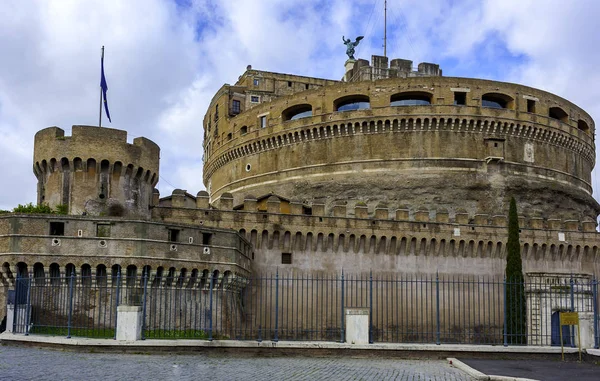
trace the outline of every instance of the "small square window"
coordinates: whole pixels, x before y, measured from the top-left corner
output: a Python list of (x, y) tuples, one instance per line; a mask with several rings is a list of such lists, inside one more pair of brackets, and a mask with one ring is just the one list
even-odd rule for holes
[(255, 78), (253, 81), (254, 86), (259, 86), (259, 79)]
[(466, 105), (466, 92), (454, 92), (454, 105)]
[(171, 242), (179, 242), (179, 236), (180, 230), (178, 229), (168, 229), (168, 241)]
[(65, 223), (63, 222), (50, 222), (50, 235), (55, 236), (64, 236), (64, 229)]
[(202, 244), (205, 245), (210, 245), (211, 243), (211, 238), (212, 234), (210, 233), (202, 233)]
[(527, 112), (531, 113), (535, 113), (536, 110), (535, 105), (535, 100), (528, 99), (527, 102)]
[(260, 102), (260, 98), (257, 96), (251, 96), (251, 102), (254, 103), (258, 103)]
[(109, 224), (97, 224), (96, 235), (96, 237), (110, 237), (111, 233), (111, 225)]
[(284, 264), (292, 264), (292, 254), (290, 253), (282, 253), (281, 258), (281, 263)]
[(259, 117), (259, 123), (261, 128), (263, 128), (267, 127), (267, 118), (266, 116), (263, 116)]

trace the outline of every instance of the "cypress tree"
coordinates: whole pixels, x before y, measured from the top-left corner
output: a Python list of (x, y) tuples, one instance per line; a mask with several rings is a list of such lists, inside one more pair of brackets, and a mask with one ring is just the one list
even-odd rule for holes
[(522, 269), (522, 263), (519, 238), (519, 223), (515, 198), (511, 197), (508, 220), (507, 260), (505, 272), (506, 280), (506, 322), (507, 326), (508, 342), (512, 344), (526, 344), (526, 302), (524, 286), (524, 279)]

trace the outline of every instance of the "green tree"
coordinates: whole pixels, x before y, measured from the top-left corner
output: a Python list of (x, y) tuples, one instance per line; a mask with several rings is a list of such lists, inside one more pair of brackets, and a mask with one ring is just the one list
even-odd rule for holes
[(511, 197), (508, 220), (508, 230), (507, 257), (505, 273), (506, 279), (506, 318), (508, 341), (511, 344), (526, 344), (526, 302), (524, 286), (524, 280), (522, 268), (522, 261), (520, 249), (519, 234), (519, 223), (515, 198)]
[(18, 206), (13, 209), (13, 213), (30, 214), (53, 214), (54, 212), (47, 204), (35, 205), (29, 203), (24, 205), (18, 204)]
[[(68, 214), (68, 205), (57, 205), (55, 210), (46, 204), (36, 205), (31, 204), (33, 203), (29, 203), (24, 205), (19, 204), (17, 207), (13, 208), (12, 213), (25, 214), (55, 214), (64, 215)], [(0, 213), (4, 212), (11, 213), (7, 211), (0, 211)]]

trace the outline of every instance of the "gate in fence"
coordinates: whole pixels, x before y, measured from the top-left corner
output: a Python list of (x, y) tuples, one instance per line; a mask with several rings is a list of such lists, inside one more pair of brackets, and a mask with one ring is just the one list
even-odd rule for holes
[[(589, 324), (591, 346), (598, 348), (600, 344), (597, 281), (593, 279), (571, 279), (567, 282), (532, 276), (525, 284), (513, 284), (501, 278), (434, 276), (405, 276), (378, 278), (368, 275), (316, 275), (282, 276), (276, 273), (249, 278), (209, 279), (199, 282), (179, 277), (164, 277), (149, 279), (146, 275), (133, 277), (111, 276), (77, 276), (73, 273), (68, 276), (48, 278), (28, 276), (16, 278), (14, 296), (9, 298), (9, 319), (13, 333), (110, 338), (116, 338), (117, 310), (118, 305), (141, 306), (143, 311), (142, 339), (195, 339), (345, 341), (344, 310), (350, 307), (367, 308), (369, 312), (369, 341), (396, 343), (442, 343), (506, 345), (550, 345), (555, 341), (552, 320), (553, 313), (566, 310), (578, 312)], [(524, 325), (517, 327), (507, 320), (507, 296), (522, 289), (526, 305), (519, 320)], [(571, 329), (566, 335), (569, 344), (575, 346), (575, 333)]]

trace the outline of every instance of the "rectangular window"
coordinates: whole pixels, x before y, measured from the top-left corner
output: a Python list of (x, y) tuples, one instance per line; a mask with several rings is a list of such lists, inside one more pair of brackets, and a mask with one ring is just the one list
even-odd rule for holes
[(466, 92), (454, 92), (454, 105), (466, 105)]
[(97, 224), (96, 238), (97, 237), (110, 237), (111, 233), (111, 225), (109, 224)]
[(305, 89), (308, 90), (309, 88), (309, 84), (305, 84)]
[(263, 128), (267, 127), (267, 118), (266, 116), (263, 116), (259, 117), (259, 123), (261, 128)]
[(535, 113), (535, 100), (528, 99), (527, 102), (527, 112), (531, 113)]
[(210, 233), (202, 233), (202, 244), (205, 245), (210, 245), (211, 243), (211, 238), (212, 234)]
[(168, 241), (171, 242), (179, 242), (179, 236), (180, 230), (178, 229), (168, 229)]
[(240, 113), (241, 111), (241, 102), (238, 100), (233, 100), (232, 103), (232, 114), (236, 115)]
[(50, 224), (49, 235), (56, 236), (64, 236), (64, 231), (65, 223), (63, 222), (50, 222)]
[(292, 254), (290, 253), (282, 253), (281, 258), (281, 263), (284, 264), (292, 264)]
[(214, 120), (217, 121), (219, 117), (219, 112), (218, 105), (216, 105), (215, 108), (215, 115)]
[(258, 103), (260, 102), (260, 98), (257, 96), (251, 96), (251, 102), (254, 103)]
[(253, 81), (254, 86), (259, 86), (259, 79), (255, 78)]
[(290, 81), (288, 81), (288, 87), (292, 87), (292, 82)]

